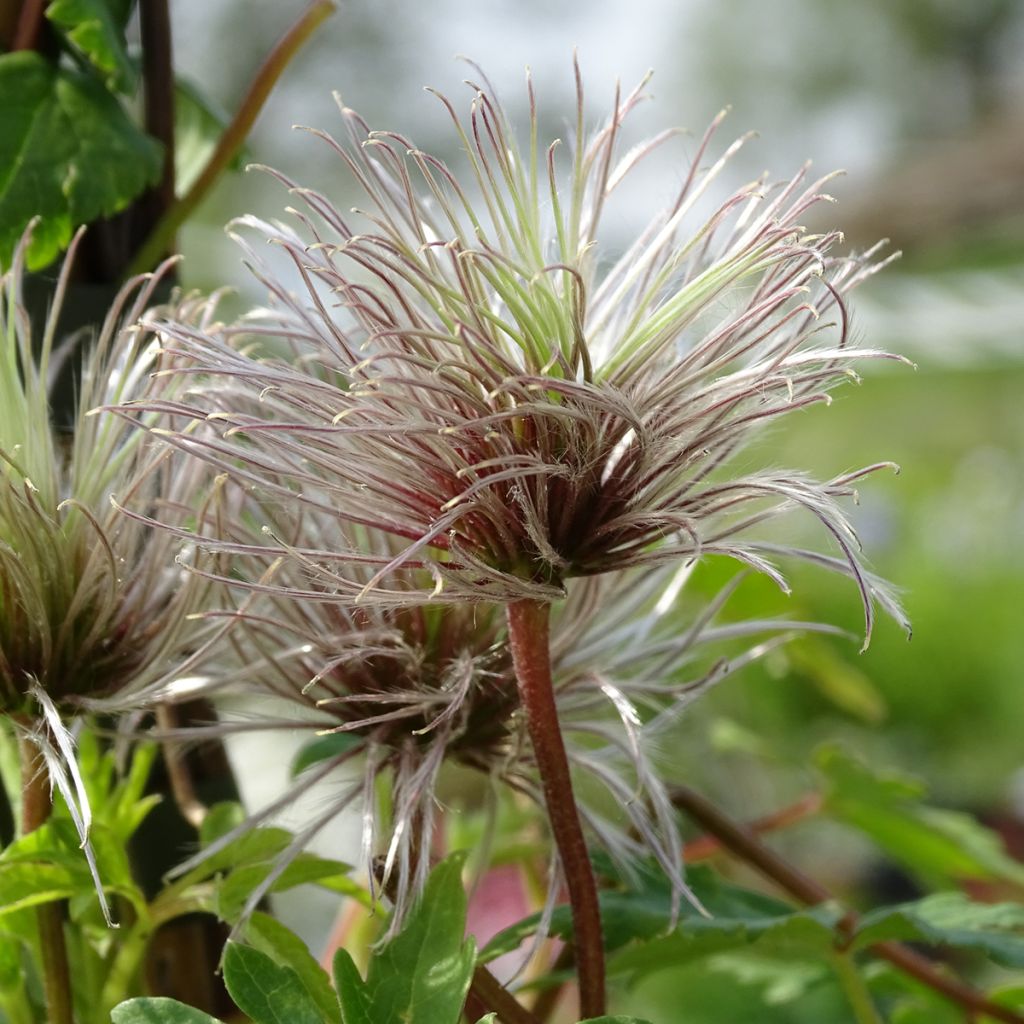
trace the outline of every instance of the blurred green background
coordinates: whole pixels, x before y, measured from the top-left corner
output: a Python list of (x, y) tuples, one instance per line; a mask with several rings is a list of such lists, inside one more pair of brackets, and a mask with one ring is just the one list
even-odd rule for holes
[[(250, 156), (325, 191), (344, 209), (355, 201), (341, 163), (317, 140), (290, 132), (295, 123), (340, 131), (332, 89), (376, 127), (394, 129), (443, 154), (451, 144), (443, 111), (420, 87), (429, 83), (458, 98), (468, 69), (453, 58), (464, 53), (484, 66), (516, 121), (524, 121), (523, 66), (531, 65), (547, 123), (555, 133), (572, 103), (571, 54), (578, 46), (593, 116), (607, 109), (616, 75), (628, 86), (652, 66), (655, 101), (638, 119), (650, 132), (675, 123), (698, 135), (719, 108), (732, 106), (720, 140), (757, 128), (761, 136), (741, 152), (727, 178), (736, 187), (767, 168), (782, 178), (812, 157), (816, 169), (846, 168), (826, 214), (856, 248), (887, 236), (904, 258), (854, 295), (854, 327), (860, 340), (907, 355), (918, 367), (867, 366), (864, 385), (841, 390), (832, 406), (794, 415), (764, 442), (771, 461), (828, 475), (889, 458), (903, 471), (865, 479), (854, 515), (875, 570), (900, 586), (915, 629), (911, 643), (893, 623), (882, 620), (869, 652), (857, 655), (858, 643), (829, 639), (803, 643), (726, 683), (692, 711), (677, 770), (745, 818), (777, 807), (813, 786), (808, 753), (824, 739), (842, 739), (874, 765), (899, 767), (925, 777), (938, 802), (1013, 820), (1024, 816), (1024, 4), (1014, 0), (776, 0), (638, 0), (431, 2), (357, 0), (343, 5), (285, 75), (250, 139)], [(302, 6), (293, 0), (276, 4), (176, 0), (177, 61), (221, 107), (232, 110), (262, 56)], [(224, 179), (182, 236), (186, 284), (203, 288), (228, 283), (259, 299), (221, 225), (245, 211), (276, 217), (288, 198), (266, 175), (247, 174)], [(764, 606), (862, 628), (853, 585), (811, 570), (795, 574), (795, 596), (786, 601), (757, 581), (745, 587), (732, 611)], [(829, 843), (834, 869), (865, 854), (826, 831), (792, 840), (794, 853), (811, 859)], [(678, 164), (661, 166), (668, 195), (683, 171)], [(629, 234), (629, 210), (614, 227)]]

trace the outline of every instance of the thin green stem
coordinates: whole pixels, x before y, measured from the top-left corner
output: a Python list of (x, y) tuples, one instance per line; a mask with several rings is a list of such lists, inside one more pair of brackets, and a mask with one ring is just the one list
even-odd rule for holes
[(837, 953), (832, 959), (833, 968), (858, 1024), (884, 1024), (865, 982), (851, 954)]
[(122, 939), (103, 985), (101, 996), (101, 1011), (99, 1019), (108, 1020), (113, 1009), (119, 1003), (134, 994), (132, 983), (139, 973), (153, 930), (152, 920), (148, 917), (139, 919)]
[(558, 851), (568, 891), (572, 914), (575, 954), (578, 971), (581, 1016), (588, 1018), (605, 1014), (605, 969), (600, 911), (596, 884), (572, 788), (570, 771), (556, 708), (550, 661), (549, 630), (550, 605), (541, 601), (522, 600), (507, 605), (509, 639), (520, 699), (526, 716), (527, 726), (541, 778), (549, 823)]
[[(42, 981), (49, 1024), (73, 1024), (71, 980), (64, 931), (64, 905), (60, 902), (54, 901), (39, 905), (36, 910), (42, 961)], [(39, 829), (50, 817), (52, 805), (45, 762), (37, 746), (26, 736), (20, 736), (19, 747), (23, 785), (22, 818), (22, 834), (27, 835)]]
[(313, 0), (263, 62), (251, 83), (239, 108), (219, 140), (207, 163), (187, 193), (175, 201), (163, 215), (137, 253), (128, 271), (128, 276), (146, 272), (152, 269), (169, 246), (177, 231), (210, 190), (238, 153), (275, 84), (300, 48), (334, 9), (333, 0)]

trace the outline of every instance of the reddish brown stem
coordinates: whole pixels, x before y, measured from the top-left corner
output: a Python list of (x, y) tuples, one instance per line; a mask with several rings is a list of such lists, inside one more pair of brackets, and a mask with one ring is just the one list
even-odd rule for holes
[[(676, 787), (671, 794), (672, 802), (702, 827), (721, 841), (722, 845), (803, 903), (814, 905), (833, 899), (832, 894), (824, 887), (798, 870), (761, 842), (752, 830), (732, 820), (717, 807), (698, 793), (686, 787)], [(945, 975), (928, 959), (900, 943), (887, 941), (873, 944), (870, 951), (959, 1005), (970, 1014), (983, 1014), (1007, 1024), (1024, 1024), (1024, 1016), (1006, 1007), (993, 1003), (980, 992), (960, 980)], [(847, 940), (852, 937), (857, 923), (857, 915), (849, 910), (839, 924), (840, 934)]]
[[(36, 908), (36, 913), (42, 957), (42, 980), (49, 1024), (73, 1024), (70, 975), (64, 931), (64, 908), (61, 902), (54, 901), (41, 904)], [(29, 835), (47, 822), (53, 809), (46, 766), (38, 747), (25, 736), (19, 739), (22, 780), (22, 835)]]
[(187, 193), (167, 209), (135, 256), (128, 274), (147, 272), (156, 264), (180, 226), (198, 205), (237, 154), (276, 82), (297, 52), (318, 26), (334, 9), (332, 0), (312, 0), (309, 5), (262, 63), (250, 85), (237, 112), (219, 139), (213, 153)]
[[(198, 797), (184, 750), (179, 742), (173, 739), (163, 738), (161, 742), (162, 753), (173, 798), (178, 809), (184, 819), (196, 830), (200, 828), (209, 809)], [(169, 734), (180, 726), (176, 706), (161, 703), (156, 710), (156, 720), (159, 731)]]
[[(821, 794), (811, 793), (792, 804), (777, 811), (748, 822), (744, 827), (759, 835), (783, 829), (818, 814), (823, 804)], [(708, 859), (726, 850), (725, 844), (716, 836), (707, 834), (685, 843), (683, 847), (683, 857), (686, 863), (693, 863)]]
[(573, 793), (569, 766), (557, 713), (551, 672), (549, 640), (549, 604), (523, 599), (507, 606), (510, 645), (520, 698), (526, 717), (527, 726), (540, 774), (549, 823), (558, 851), (569, 895), (573, 924), (575, 956), (578, 969), (581, 1015), (586, 1018), (603, 1016), (605, 1009), (605, 969), (600, 912), (596, 883)]
[[(173, 66), (172, 37), (168, 0), (141, 0), (139, 7), (142, 50), (142, 68), (145, 130), (163, 146), (163, 163), (160, 181), (146, 196), (139, 213), (141, 224), (132, 227), (136, 233), (135, 245), (140, 245), (175, 201), (175, 86)], [(160, 259), (174, 249), (174, 239), (170, 236)]]
[[(539, 992), (531, 1010), (542, 1023), (548, 1021), (552, 1016), (557, 1006), (563, 990), (563, 984), (552, 984)], [(570, 946), (563, 946), (550, 969), (554, 972), (567, 971), (573, 966), (574, 960), (573, 951)]]
[(24, 0), (18, 18), (11, 45), (11, 51), (36, 49), (39, 43), (44, 22), (45, 10), (49, 0)]
[(509, 991), (505, 989), (489, 970), (483, 966), (478, 966), (474, 973), (466, 1006), (473, 1022), (490, 1012), (495, 1012), (501, 1024), (541, 1024), (540, 1020), (530, 1011), (521, 1005)]

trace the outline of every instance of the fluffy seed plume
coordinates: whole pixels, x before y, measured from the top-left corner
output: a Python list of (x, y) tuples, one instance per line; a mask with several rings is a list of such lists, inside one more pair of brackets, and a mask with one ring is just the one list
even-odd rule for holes
[[(255, 273), (269, 291), (271, 307), (213, 332), (170, 321), (159, 326), (166, 345), (190, 372), (233, 383), (223, 396), (204, 388), (202, 399), (162, 405), (168, 439), (275, 500), (307, 502), (347, 527), (384, 530), (399, 542), (388, 555), (349, 545), (297, 553), (268, 535), (265, 557), (300, 558), (340, 600), (402, 605), (439, 597), (447, 602), (556, 600), (569, 578), (724, 555), (786, 584), (779, 560), (803, 559), (853, 577), (863, 601), (867, 642), (877, 603), (901, 619), (895, 599), (862, 566), (857, 537), (839, 503), (873, 466), (824, 481), (736, 458), (771, 420), (828, 400), (831, 388), (852, 378), (854, 361), (888, 356), (852, 345), (844, 295), (880, 267), (873, 254), (837, 255), (839, 232), (810, 233), (801, 225), (809, 209), (827, 198), (803, 168), (787, 182), (755, 181), (718, 203), (711, 200), (740, 141), (715, 156), (716, 121), (696, 146), (676, 191), (623, 252), (612, 249), (601, 220), (647, 155), (673, 140), (674, 131), (628, 147), (625, 122), (645, 95), (646, 82), (615, 98), (607, 121), (591, 134), (578, 68), (575, 131), (567, 142), (542, 140), (536, 98), (527, 79), (531, 115), (521, 144), (486, 78), (472, 83), (468, 115), (439, 96), (462, 152), (452, 167), (395, 132), (372, 131), (354, 111), (341, 107), (348, 138), (342, 143), (317, 130), (364, 192), (366, 207), (343, 215), (328, 198), (277, 174), (297, 200), (296, 229), (247, 217), (241, 223), (284, 249), (298, 271), (299, 295), (286, 288), (249, 249)], [(762, 529), (766, 521), (797, 510), (821, 525), (829, 551), (774, 545)], [(229, 397), (240, 388), (254, 400), (241, 407)], [(196, 417), (217, 428), (215, 433), (195, 433)]]
[[(91, 816), (75, 760), (73, 739), (64, 719), (86, 704), (157, 684), (191, 653), (202, 649), (206, 625), (189, 620), (189, 614), (205, 604), (206, 583), (173, 565), (178, 543), (171, 534), (153, 535), (146, 527), (119, 514), (109, 500), (114, 491), (173, 523), (192, 515), (207, 472), (200, 462), (180, 460), (121, 419), (89, 415), (94, 406), (138, 399), (149, 387), (148, 376), (159, 360), (153, 336), (133, 326), (153, 299), (161, 273), (132, 280), (118, 295), (90, 348), (81, 358), (78, 406), (71, 437), (58, 432), (50, 421), (49, 381), (63, 359), (78, 360), (74, 339), (57, 338), (57, 324), (80, 234), (69, 249), (46, 324), (38, 334), (39, 356), (33, 350), (33, 326), (22, 299), (23, 265), (28, 235), (20, 242), (11, 268), (0, 277), (0, 713), (39, 748), (52, 782), (63, 794), (85, 845)], [(175, 313), (186, 319), (190, 311), (182, 305)], [(167, 380), (150, 397), (173, 385)]]

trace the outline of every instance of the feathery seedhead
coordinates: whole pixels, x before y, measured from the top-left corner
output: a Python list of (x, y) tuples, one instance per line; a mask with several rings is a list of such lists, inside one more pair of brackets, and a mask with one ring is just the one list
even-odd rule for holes
[[(173, 702), (205, 695), (221, 707), (220, 721), (167, 734), (175, 740), (278, 730), (337, 737), (337, 742), (316, 740), (317, 753), (287, 791), (219, 840), (225, 845), (294, 802), (297, 793), (342, 769), (272, 875), (252, 894), (242, 918), (255, 908), (269, 885), (318, 830), (346, 807), (362, 805), (364, 862), (373, 863), (394, 902), (393, 929), (399, 926), (410, 899), (424, 884), (441, 807), (437, 793), (445, 766), (458, 763), (479, 771), (503, 791), (521, 794), (544, 806), (541, 785), (512, 668), (505, 620), (500, 605), (424, 603), (411, 607), (339, 602), (305, 554), (318, 545), (341, 546), (336, 518), (297, 504), (272, 503), (256, 509), (251, 494), (237, 503), (241, 513), (219, 523), (197, 521), (197, 544), (208, 530), (231, 555), (231, 577), (202, 574), (221, 584), (222, 607), (204, 613), (211, 623), (231, 621), (231, 656), (203, 666), (200, 680), (173, 681), (150, 699)], [(661, 746), (684, 709), (703, 692), (799, 632), (830, 628), (782, 619), (721, 621), (720, 613), (742, 578), (731, 579), (715, 597), (678, 599), (692, 568), (660, 567), (569, 581), (567, 597), (554, 605), (551, 651), (557, 707), (574, 776), (587, 780), (579, 809), (589, 834), (626, 871), (644, 854), (656, 857), (681, 897), (686, 891), (678, 856), (681, 838), (661, 773)], [(270, 521), (269, 531), (294, 554), (266, 568), (255, 524)], [(388, 534), (365, 529), (359, 535), (360, 549), (385, 556), (396, 544)], [(177, 869), (182, 873), (221, 848), (217, 843)], [(353, 579), (366, 579), (376, 570), (368, 565), (347, 568)]]
[[(244, 409), (212, 391), (169, 412), (179, 428), (169, 439), (276, 500), (309, 502), (347, 524), (386, 531), (401, 543), (390, 557), (350, 548), (307, 555), (340, 599), (396, 605), (438, 598), (448, 602), (558, 598), (568, 578), (711, 556), (730, 556), (786, 585), (775, 556), (809, 559), (856, 578), (870, 636), (875, 601), (898, 615), (896, 602), (862, 570), (856, 537), (838, 502), (864, 470), (819, 483), (796, 471), (738, 468), (737, 452), (772, 419), (828, 399), (828, 390), (851, 377), (850, 363), (887, 354), (851, 346), (843, 295), (880, 267), (873, 255), (836, 256), (839, 232), (809, 234), (801, 223), (809, 208), (826, 198), (804, 169), (780, 185), (757, 180), (716, 206), (710, 198), (738, 142), (709, 159), (717, 119), (697, 146), (678, 191), (619, 256), (609, 250), (601, 218), (638, 163), (676, 134), (669, 131), (625, 150), (625, 121), (645, 96), (646, 80), (624, 98), (617, 91), (610, 118), (590, 136), (578, 67), (575, 135), (568, 145), (542, 143), (533, 85), (525, 147), (520, 144), (490, 84), (473, 84), (468, 118), (440, 96), (463, 152), (456, 170), (394, 132), (375, 132), (346, 107), (347, 145), (315, 132), (335, 149), (369, 202), (351, 221), (321, 195), (277, 174), (300, 202), (301, 232), (246, 217), (242, 222), (284, 249), (295, 263), (303, 292), (297, 297), (249, 252), (273, 306), (212, 333), (171, 321), (160, 325), (165, 342), (196, 373), (231, 382), (254, 400)], [(801, 508), (822, 524), (835, 550), (832, 555), (776, 547), (755, 537), (765, 520)], [(261, 357), (253, 344), (272, 337), (285, 344), (295, 360)], [(220, 436), (198, 437), (181, 426), (210, 416)], [(369, 578), (346, 572), (345, 562), (376, 566)], [(266, 556), (292, 557), (284, 546), (267, 543)]]
[[(133, 325), (153, 299), (161, 274), (137, 278), (120, 291), (83, 362), (73, 437), (58, 435), (50, 421), (48, 378), (76, 341), (54, 337), (77, 243), (75, 239), (62, 270), (37, 359), (33, 351), (33, 329), (21, 299), (25, 239), (16, 252), (12, 267), (0, 278), (0, 707), (6, 712), (36, 712), (40, 691), (56, 704), (102, 696), (157, 680), (184, 651), (186, 640), (198, 642), (196, 628), (186, 616), (203, 602), (204, 583), (173, 567), (177, 542), (169, 535), (157, 535), (119, 514), (110, 503), (112, 491), (178, 522), (193, 514), (206, 468), (153, 447), (146, 436), (122, 419), (90, 415), (94, 405), (126, 403), (147, 393), (152, 401), (162, 389), (149, 387), (149, 373), (160, 363), (153, 336)], [(192, 313), (181, 305), (175, 314), (186, 320)]]

